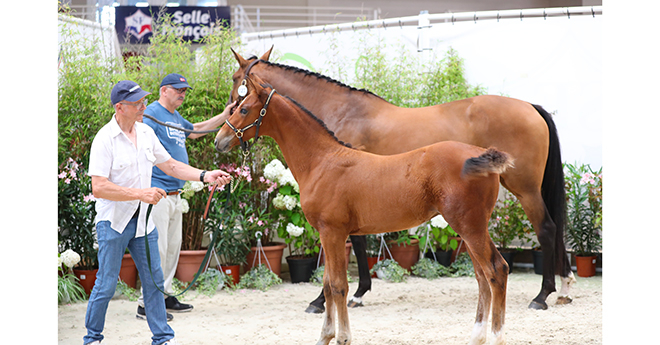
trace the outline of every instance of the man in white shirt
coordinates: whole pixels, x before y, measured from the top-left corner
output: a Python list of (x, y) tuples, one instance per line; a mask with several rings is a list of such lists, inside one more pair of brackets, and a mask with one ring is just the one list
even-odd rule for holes
[[(227, 184), (230, 180), (230, 175), (221, 170), (203, 171), (171, 158), (150, 127), (141, 122), (146, 104), (145, 97), (151, 93), (142, 90), (135, 82), (125, 80), (118, 83), (112, 88), (111, 99), (115, 112), (110, 122), (97, 133), (91, 147), (88, 173), (92, 179), (92, 188), (96, 201), (96, 228), (99, 245), (98, 254), (99, 268), (95, 285), (90, 295), (85, 320), (87, 335), (83, 338), (84, 344), (100, 344), (108, 305), (115, 291), (124, 252), (127, 247), (137, 266), (141, 278), (148, 325), (152, 332), (152, 344), (176, 344), (173, 331), (168, 324), (163, 293), (163, 275), (158, 248), (158, 234), (151, 219), (145, 227), (148, 204), (155, 204), (167, 195), (165, 191), (156, 187), (150, 187), (152, 169), (155, 164), (165, 173), (183, 180), (199, 180), (210, 183)], [(144, 237), (146, 233), (149, 244), (151, 269), (148, 264)]]

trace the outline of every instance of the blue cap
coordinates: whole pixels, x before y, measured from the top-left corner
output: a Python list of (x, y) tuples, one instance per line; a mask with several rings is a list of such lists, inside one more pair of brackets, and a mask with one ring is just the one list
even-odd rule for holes
[(160, 87), (168, 85), (173, 86), (171, 87), (179, 89), (182, 88), (188, 88), (192, 89), (192, 87), (187, 83), (187, 79), (181, 75), (180, 74), (172, 73), (173, 74), (168, 74), (162, 81)]
[(132, 81), (128, 80), (122, 80), (117, 83), (113, 88), (111, 92), (111, 101), (113, 105), (120, 102), (125, 100), (129, 102), (136, 102), (143, 98), (152, 93), (142, 90), (138, 84)]

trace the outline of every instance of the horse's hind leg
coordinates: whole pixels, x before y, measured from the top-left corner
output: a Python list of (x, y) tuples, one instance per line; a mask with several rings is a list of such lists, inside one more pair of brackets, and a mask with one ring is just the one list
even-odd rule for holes
[(306, 308), (305, 312), (307, 313), (311, 313), (320, 314), (324, 312), (325, 308), (324, 306), (325, 302), (325, 297), (323, 289), (322, 290), (320, 294), (314, 301), (310, 302), (309, 306)]
[(470, 255), (472, 259), (479, 286), (480, 293), (475, 326), (470, 343), (472, 345), (483, 344), (487, 341), (484, 335), (486, 331), (489, 310), (492, 306), (492, 324), (491, 329), (492, 337), (491, 344), (496, 345), (501, 345), (505, 344), (504, 332), (504, 326), (506, 306), (506, 294), (508, 274), (508, 266), (506, 262), (499, 253), (485, 230), (481, 235), (469, 234), (460, 234), (462, 238), (466, 241)]
[(356, 256), (359, 276), (359, 281), (357, 290), (350, 300), (348, 304), (349, 307), (358, 307), (363, 306), (362, 299), (361, 299), (364, 294), (371, 289), (371, 277), (368, 266), (366, 250), (366, 236), (362, 235), (350, 235), (352, 246)]
[[(487, 339), (487, 327), (491, 304), (491, 298), (492, 296), (490, 286), (480, 265), (476, 260), (473, 260), (473, 264), (477, 281), (478, 281), (479, 291), (479, 295), (476, 319), (472, 334), (471, 336), (470, 345), (478, 345), (485, 344)], [(467, 247), (468, 254), (469, 254), (471, 258), (474, 257), (468, 245)]]

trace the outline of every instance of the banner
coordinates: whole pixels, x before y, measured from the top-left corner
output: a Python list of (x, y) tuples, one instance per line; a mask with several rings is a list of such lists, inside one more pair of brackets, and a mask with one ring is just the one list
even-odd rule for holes
[[(160, 11), (170, 16), (174, 26), (169, 30), (175, 30), (177, 35), (188, 41), (197, 41), (217, 30), (230, 26), (230, 18), (231, 12), (229, 6), (207, 7), (184, 6), (178, 7), (165, 7), (151, 6), (147, 7), (119, 6), (115, 8), (115, 27), (120, 44), (129, 43), (149, 43), (154, 29), (153, 24), (157, 21)], [(218, 21), (223, 21), (222, 25), (218, 25)]]

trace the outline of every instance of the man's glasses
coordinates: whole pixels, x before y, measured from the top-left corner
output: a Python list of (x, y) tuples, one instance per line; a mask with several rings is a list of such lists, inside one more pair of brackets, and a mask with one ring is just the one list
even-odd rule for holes
[(186, 92), (187, 90), (187, 88), (183, 87), (185, 88), (176, 88), (169, 86), (168, 87), (168, 88), (173, 89), (178, 94), (182, 94)]
[(141, 109), (144, 105), (145, 109), (148, 103), (147, 99), (145, 98), (142, 102), (134, 103), (127, 103), (119, 102), (120, 104), (134, 106), (138, 109)]

